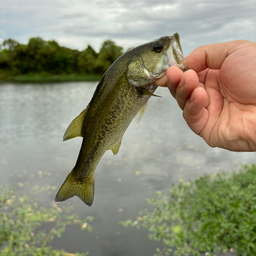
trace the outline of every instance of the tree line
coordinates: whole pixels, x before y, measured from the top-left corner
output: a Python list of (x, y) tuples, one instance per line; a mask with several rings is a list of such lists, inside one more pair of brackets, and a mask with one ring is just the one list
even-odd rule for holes
[(103, 43), (98, 53), (89, 45), (85, 50), (81, 51), (71, 49), (61, 46), (55, 40), (46, 41), (39, 37), (29, 39), (28, 44), (22, 44), (12, 39), (4, 40), (0, 47), (0, 72), (9, 75), (32, 74), (30, 73), (45, 74), (96, 74), (101, 75), (106, 71), (116, 58), (120, 56), (123, 52), (123, 48), (116, 45), (113, 41), (108, 40)]

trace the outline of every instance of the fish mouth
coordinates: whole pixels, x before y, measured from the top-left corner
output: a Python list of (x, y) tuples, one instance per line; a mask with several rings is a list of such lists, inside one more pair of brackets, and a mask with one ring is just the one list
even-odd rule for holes
[(186, 64), (185, 57), (184, 57), (180, 41), (180, 37), (178, 33), (176, 33), (170, 37), (171, 45), (172, 50), (171, 54), (172, 54), (175, 61), (175, 63), (169, 63), (172, 65), (178, 66), (182, 71), (186, 71), (188, 68)]

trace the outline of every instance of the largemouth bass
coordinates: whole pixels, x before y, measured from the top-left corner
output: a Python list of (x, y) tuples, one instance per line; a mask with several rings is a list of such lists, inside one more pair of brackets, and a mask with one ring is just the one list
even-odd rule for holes
[(176, 32), (175, 35), (162, 37), (154, 41), (139, 46), (128, 51), (119, 57), (110, 67), (105, 73), (98, 85), (90, 102), (84, 111), (71, 122), (64, 135), (63, 141), (79, 136), (83, 137), (83, 140), (78, 158), (75, 166), (68, 176), (58, 192), (54, 201), (63, 201), (74, 196), (78, 196), (84, 203), (90, 206), (92, 205), (94, 196), (94, 173), (97, 165), (106, 150), (110, 149), (117, 155), (124, 133), (132, 120), (138, 112), (143, 113), (147, 102), (153, 94), (157, 87), (154, 81), (164, 75), (167, 69), (172, 65), (176, 65), (186, 71), (185, 59), (183, 55), (178, 34)]

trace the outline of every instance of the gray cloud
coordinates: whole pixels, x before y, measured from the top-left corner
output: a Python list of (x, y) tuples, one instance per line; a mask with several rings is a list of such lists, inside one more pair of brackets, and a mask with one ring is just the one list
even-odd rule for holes
[(116, 0), (112, 1), (104, 0), (75, 0), (65, 1), (57, 0), (53, 1), (25, 0), (21, 2), (17, 0), (11, 0), (2, 2), (0, 22), (0, 39), (2, 40), (10, 37), (18, 41), (25, 42), (31, 37), (40, 36), (47, 40), (54, 39), (63, 45), (73, 48), (84, 49), (89, 43), (94, 47), (99, 48), (102, 42), (107, 39), (112, 39), (126, 48), (151, 40), (164, 35), (169, 35), (175, 32), (180, 33), (183, 47), (185, 54), (187, 54), (199, 45), (230, 40), (239, 39), (255, 40), (256, 34), (255, 30), (256, 24), (256, 20), (255, 16), (256, 10), (255, 1), (251, 0), (239, 1), (220, 0), (210, 1), (196, 0), (192, 1), (186, 0)]

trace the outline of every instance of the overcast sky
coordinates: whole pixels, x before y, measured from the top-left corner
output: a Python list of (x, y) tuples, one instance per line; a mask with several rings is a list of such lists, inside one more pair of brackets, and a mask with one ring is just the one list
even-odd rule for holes
[(256, 42), (256, 0), (175, 0), (0, 0), (0, 42), (11, 37), (21, 43), (27, 43), (30, 37), (41, 37), (45, 40), (56, 40), (60, 45), (75, 49), (84, 50), (89, 43), (97, 52), (103, 41), (110, 39), (126, 49), (152, 40), (161, 36), (170, 35), (176, 32), (180, 34), (183, 50), (186, 55), (200, 45), (239, 39), (251, 40)]

